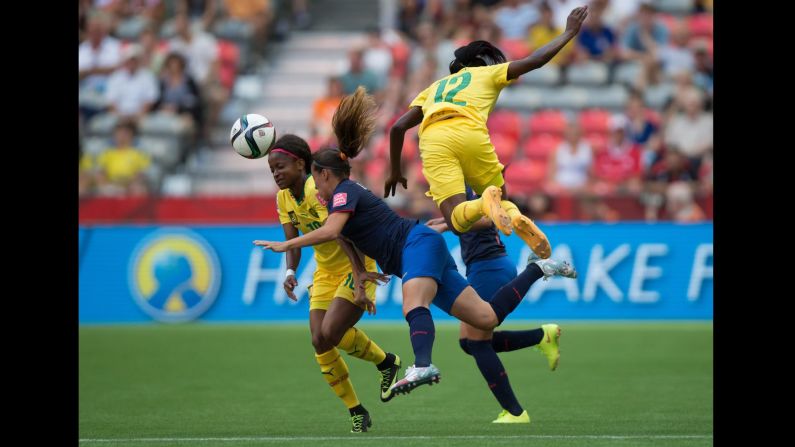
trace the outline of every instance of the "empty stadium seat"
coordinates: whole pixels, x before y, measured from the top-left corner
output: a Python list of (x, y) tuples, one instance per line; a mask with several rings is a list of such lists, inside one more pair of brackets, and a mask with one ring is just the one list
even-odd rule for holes
[(550, 154), (557, 149), (562, 140), (562, 137), (550, 134), (531, 135), (523, 145), (523, 152), (528, 159), (539, 160), (547, 160)]
[(659, 12), (681, 15), (687, 14), (692, 11), (694, 6), (694, 0), (656, 0), (654, 4)]
[(500, 161), (504, 164), (511, 161), (514, 157), (517, 151), (518, 143), (517, 145), (517, 140), (509, 136), (502, 134), (491, 134), (490, 140), (495, 149), (495, 150)]
[(542, 97), (542, 108), (564, 109), (568, 110), (573, 109), (581, 109), (587, 105), (590, 90), (582, 87), (565, 86), (561, 88), (545, 90)]
[(576, 64), (572, 64), (568, 69), (566, 75), (567, 81), (573, 85), (586, 85), (590, 86), (597, 85), (602, 85), (607, 84), (609, 72), (607, 67), (604, 63), (593, 61)]
[(609, 111), (602, 109), (590, 109), (584, 110), (579, 114), (579, 123), (583, 133), (607, 133), (609, 129), (609, 125), (611, 117), (611, 113)]
[(95, 156), (97, 155), (113, 144), (108, 138), (104, 137), (90, 137), (84, 139), (82, 144), (82, 148), (84, 153), (89, 154)]
[(670, 83), (663, 83), (654, 85), (647, 87), (644, 93), (644, 101), (647, 106), (658, 110), (663, 108), (672, 96), (674, 91), (674, 86)]
[(115, 115), (106, 113), (95, 115), (88, 124), (89, 134), (97, 136), (109, 136), (113, 130), (119, 119)]
[(509, 165), (504, 174), (506, 182), (511, 193), (530, 193), (542, 187), (546, 179), (547, 173), (547, 165), (546, 160), (521, 160)]
[(489, 116), (487, 123), (487, 127), (492, 135), (499, 134), (507, 136), (518, 142), (521, 137), (521, 119), (518, 113), (510, 110), (503, 109), (499, 109), (492, 112)]
[(140, 34), (149, 23), (149, 21), (143, 16), (136, 15), (120, 22), (115, 29), (114, 33), (119, 39), (126, 40), (137, 40)]
[(141, 134), (160, 135), (181, 135), (187, 133), (189, 129), (184, 121), (179, 116), (166, 113), (153, 113), (145, 116), (140, 122), (138, 130)]
[(713, 38), (713, 15), (705, 13), (703, 14), (698, 14), (688, 17), (688, 26), (692, 36)]
[(560, 81), (561, 76), (559, 66), (552, 64), (548, 64), (521, 76), (519, 79), (522, 84), (527, 85), (548, 86), (557, 85)]
[(501, 108), (519, 110), (531, 111), (540, 108), (542, 105), (543, 98), (549, 94), (553, 94), (556, 89), (548, 88), (529, 87), (519, 86), (504, 88), (497, 100), (496, 106)]
[(631, 86), (635, 84), (642, 69), (641, 63), (634, 61), (624, 62), (615, 68), (613, 82)]
[(544, 133), (549, 133), (557, 135), (562, 135), (565, 130), (567, 122), (566, 116), (562, 111), (553, 109), (539, 111), (533, 114), (528, 121), (528, 125), (531, 135), (534, 135)]
[(617, 84), (614, 84), (606, 87), (596, 88), (589, 88), (584, 107), (595, 108), (604, 108), (612, 110), (622, 110), (628, 99), (629, 95), (625, 87)]
[(148, 154), (158, 163), (166, 167), (172, 167), (176, 165), (182, 156), (182, 149), (175, 139), (167, 137), (164, 138), (148, 136), (142, 136), (138, 141), (137, 147)]

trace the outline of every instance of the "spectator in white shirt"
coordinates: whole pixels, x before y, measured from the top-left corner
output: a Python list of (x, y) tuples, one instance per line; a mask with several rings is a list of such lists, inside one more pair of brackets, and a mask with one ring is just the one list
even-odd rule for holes
[(201, 84), (206, 84), (211, 81), (217, 72), (218, 56), (217, 42), (213, 36), (203, 31), (191, 29), (191, 25), (187, 14), (178, 14), (175, 18), (175, 28), (176, 34), (171, 40), (169, 44), (169, 49), (180, 53), (188, 60), (188, 71), (195, 80)]
[(713, 149), (713, 121), (712, 114), (704, 111), (703, 95), (697, 90), (691, 89), (682, 96), (684, 112), (672, 117), (665, 132), (665, 145), (678, 147), (681, 152), (690, 159), (693, 169), (697, 172), (704, 156)]
[(121, 61), (120, 43), (115, 39), (107, 35), (108, 31), (107, 17), (99, 12), (88, 18), (86, 26), (86, 40), (80, 44), (78, 61), (79, 71), (80, 108), (86, 115), (86, 120), (91, 115), (103, 109), (105, 105), (103, 96), (109, 75), (120, 65)]
[(126, 118), (140, 118), (148, 112), (158, 97), (159, 90), (155, 76), (147, 67), (141, 66), (140, 62), (142, 50), (141, 46), (137, 44), (132, 44), (124, 49), (123, 58), (124, 62), (122, 67), (112, 74), (108, 82), (106, 97), (110, 107), (110, 112)]
[(493, 20), (500, 29), (504, 38), (511, 39), (526, 39), (529, 28), (539, 20), (540, 14), (537, 7), (529, 2), (518, 0), (507, 0), (495, 11)]
[(563, 190), (571, 192), (581, 192), (587, 187), (591, 179), (591, 173), (593, 161), (592, 150), (588, 142), (581, 138), (581, 130), (576, 120), (572, 119), (568, 122), (565, 132), (565, 140), (561, 142), (555, 151), (551, 153), (548, 166), (549, 188), (553, 190)]

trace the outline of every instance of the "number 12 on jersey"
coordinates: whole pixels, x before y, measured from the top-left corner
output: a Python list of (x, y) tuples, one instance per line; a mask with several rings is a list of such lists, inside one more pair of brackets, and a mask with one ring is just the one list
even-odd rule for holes
[[(446, 79), (441, 80), (438, 87), (433, 102), (438, 103), (442, 101), (452, 103), (456, 105), (465, 106), (467, 101), (455, 101), (454, 99), (455, 95), (469, 85), (471, 80), (471, 73), (467, 72), (461, 73), (463, 74)], [(443, 96), (446, 87), (452, 87), (447, 93)]]

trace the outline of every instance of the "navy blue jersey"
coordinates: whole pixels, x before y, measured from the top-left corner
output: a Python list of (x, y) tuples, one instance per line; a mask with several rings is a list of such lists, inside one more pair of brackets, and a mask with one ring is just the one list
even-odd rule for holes
[[(492, 226), (486, 229), (477, 231), (470, 231), (459, 235), (461, 250), (461, 256), (467, 268), (468, 275), (470, 265), (474, 262), (496, 258), (507, 254), (505, 247), (500, 240), (498, 231), (492, 223)], [(468, 200), (472, 200), (477, 198), (473, 191), (467, 186), (466, 191)]]
[(327, 206), (330, 214), (336, 212), (350, 212), (351, 215), (342, 230), (342, 235), (351, 240), (362, 253), (371, 258), (376, 260), (384, 273), (396, 275), (402, 278), (402, 252), (408, 234), (419, 221), (406, 219), (399, 216), (383, 201), (362, 185), (346, 178), (336, 187)]

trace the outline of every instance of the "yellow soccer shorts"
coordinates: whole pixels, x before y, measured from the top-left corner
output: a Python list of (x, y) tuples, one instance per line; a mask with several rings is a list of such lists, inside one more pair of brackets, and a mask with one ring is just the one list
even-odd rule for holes
[[(343, 274), (333, 274), (325, 272), (321, 270), (316, 270), (313, 277), (313, 283), (308, 287), (310, 299), (310, 310), (327, 310), (332, 301), (338, 297), (342, 298), (354, 303), (354, 282), (352, 273), (350, 272)], [(375, 301), (376, 284), (368, 281), (366, 284), (366, 295), (371, 301)]]
[(425, 194), (433, 199), (438, 205), (453, 195), (465, 193), (465, 182), (479, 195), (490, 185), (502, 187), (504, 183), (502, 172), (504, 165), (500, 163), (493, 145), (491, 144), (488, 131), (471, 119), (463, 117), (454, 117), (437, 122), (424, 129), (420, 138), (419, 147), (423, 166), (422, 171), (431, 189)]

